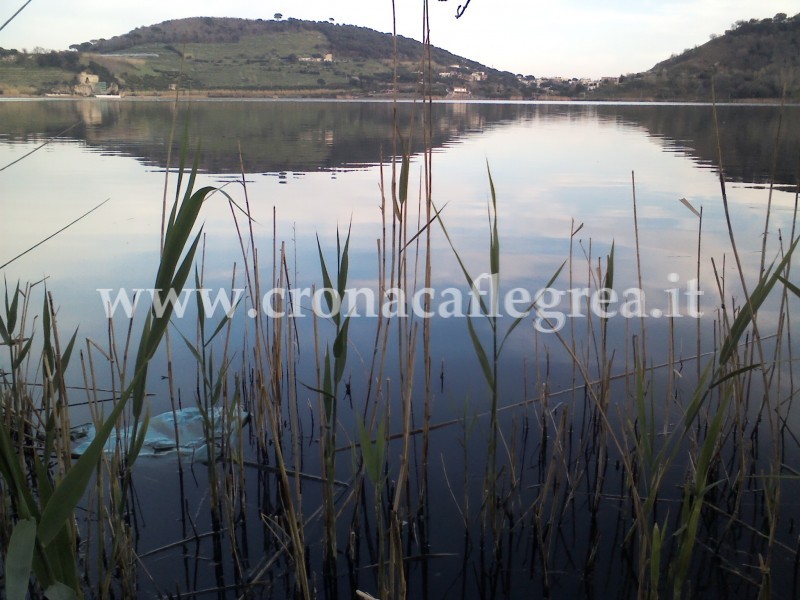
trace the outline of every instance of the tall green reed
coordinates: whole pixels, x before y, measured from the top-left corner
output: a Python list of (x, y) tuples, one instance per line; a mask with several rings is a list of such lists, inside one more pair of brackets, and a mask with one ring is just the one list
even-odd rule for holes
[[(185, 167), (184, 152), (178, 183), (178, 192), (170, 214), (164, 240), (164, 252), (159, 263), (154, 287), (158, 292), (164, 311), (149, 310), (142, 329), (132, 377), (113, 408), (97, 430), (96, 436), (84, 453), (74, 462), (70, 461), (68, 448), (61, 448), (58, 473), (49, 474), (48, 464), (54, 453), (55, 435), (68, 436), (68, 406), (64, 373), (72, 353), (76, 335), (61, 349), (54, 322), (55, 311), (49, 296), (42, 312), (43, 334), (42, 370), (44, 378), (42, 404), (32, 409), (44, 423), (44, 443), (39, 445), (35, 438), (28, 438), (31, 444), (25, 448), (21, 440), (31, 432), (15, 415), (24, 400), (30, 402), (21, 374), (22, 362), (31, 347), (30, 338), (15, 332), (21, 294), (18, 287), (9, 302), (6, 294), (6, 313), (0, 332), (11, 353), (11, 364), (15, 373), (10, 388), (3, 391), (13, 400), (4, 407), (4, 422), (0, 430), (0, 472), (19, 518), (7, 558), (15, 567), (13, 589), (28, 587), (19, 580), (23, 571), (32, 572), (47, 596), (83, 597), (79, 576), (74, 511), (86, 492), (101, 460), (106, 442), (115, 430), (119, 419), (130, 405), (133, 427), (126, 451), (122, 499), (126, 496), (131, 469), (141, 449), (147, 429), (148, 417), (145, 407), (147, 366), (157, 350), (167, 328), (174, 308), (167, 298), (180, 294), (190, 273), (201, 233), (192, 235), (202, 204), (216, 189), (208, 186), (196, 190), (197, 156), (191, 169), (182, 197), (180, 193)], [(31, 490), (27, 482), (32, 475), (36, 477), (39, 489)]]
[[(473, 295), (472, 301), (478, 301), (480, 314), (489, 323), (491, 337), (488, 345), (479, 338), (471, 317), (466, 320), (472, 346), (478, 359), (484, 379), (488, 385), (490, 406), (489, 410), (490, 420), (487, 446), (488, 454), (485, 481), (485, 491), (484, 506), (494, 518), (494, 510), (497, 500), (497, 486), (498, 406), (500, 394), (499, 387), (499, 366), (502, 350), (510, 335), (536, 306), (540, 298), (535, 298), (508, 326), (503, 333), (499, 327), (499, 305), (501, 277), (501, 254), (498, 221), (497, 196), (490, 169), (487, 163), (487, 170), (491, 199), (488, 209), (489, 227), (489, 262), (490, 296), (488, 304), (484, 299), (475, 278), (470, 274), (449, 234), (439, 211), (436, 212), (436, 217)], [(554, 273), (544, 288), (549, 288), (558, 277), (563, 269), (565, 262)]]
[(347, 361), (350, 315), (343, 314), (342, 307), (347, 286), (349, 259), (350, 230), (349, 229), (343, 245), (337, 229), (335, 287), (326, 263), (319, 240), (317, 239), (319, 259), (323, 282), (322, 294), (334, 328), (333, 345), (326, 345), (322, 366), (322, 376), (318, 390), (320, 395), (321, 443), (323, 474), (326, 481), (323, 490), (323, 503), (325, 519), (325, 545), (326, 557), (331, 573), (336, 573), (335, 565), (337, 558), (336, 510), (334, 492), (336, 441), (341, 386)]

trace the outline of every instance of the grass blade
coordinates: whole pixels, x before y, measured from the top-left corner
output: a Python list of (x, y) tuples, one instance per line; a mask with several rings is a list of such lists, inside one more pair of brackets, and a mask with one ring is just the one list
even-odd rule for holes
[(723, 365), (729, 361), (741, 337), (754, 318), (755, 314), (766, 299), (777, 282), (781, 277), (780, 273), (783, 272), (796, 248), (800, 238), (797, 238), (792, 244), (774, 271), (771, 266), (767, 269), (747, 302), (742, 308), (731, 326), (730, 331), (721, 348), (719, 362)]
[(467, 323), (469, 332), (472, 343), (479, 360), (485, 378), (491, 389), (494, 389), (494, 379), (493, 370), (488, 357), (476, 333), (472, 322), (472, 318), (468, 316)]
[(31, 572), (36, 538), (36, 522), (31, 518), (18, 521), (12, 532), (5, 561), (5, 583), (6, 599), (11, 600), (25, 600)]

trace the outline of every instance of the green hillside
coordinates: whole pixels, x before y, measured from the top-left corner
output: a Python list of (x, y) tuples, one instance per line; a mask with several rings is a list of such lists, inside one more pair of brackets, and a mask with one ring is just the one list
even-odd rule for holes
[(77, 74), (80, 70), (80, 56), (74, 52), (53, 52), (46, 54), (29, 54), (17, 51), (0, 48), (0, 95), (12, 96), (25, 95), (33, 95), (56, 90), (68, 90), (75, 83)]
[[(124, 35), (72, 45), (70, 52), (24, 57), (20, 55), (0, 66), (0, 82), (13, 80), (4, 76), (3, 70), (16, 69), (15, 89), (26, 84), (40, 92), (62, 91), (80, 70), (86, 70), (108, 85), (115, 84), (128, 94), (166, 91), (176, 88), (214, 95), (237, 95), (273, 93), (297, 93), (309, 95), (360, 95), (393, 92), (396, 47), (398, 92), (414, 93), (421, 78), (421, 63), (424, 47), (417, 41), (355, 26), (297, 20), (254, 20), (227, 18), (196, 17), (169, 21), (136, 29)], [(505, 98), (521, 95), (520, 85), (513, 74), (500, 72), (438, 48), (431, 48), (435, 95), (443, 96), (454, 92), (465, 96)], [(41, 69), (41, 56), (57, 62), (59, 57), (78, 54), (79, 58), (72, 68), (35, 78), (32, 72)], [(26, 82), (22, 69), (31, 70), (31, 79)]]
[(595, 98), (621, 98), (669, 100), (693, 100), (710, 101), (712, 75), (718, 100), (775, 99), (780, 98), (785, 83), (788, 99), (800, 100), (800, 14), (790, 17), (781, 13), (770, 19), (739, 21), (721, 36), (713, 36), (710, 41), (659, 63), (647, 72), (624, 76), (620, 84), (603, 86), (594, 93)]

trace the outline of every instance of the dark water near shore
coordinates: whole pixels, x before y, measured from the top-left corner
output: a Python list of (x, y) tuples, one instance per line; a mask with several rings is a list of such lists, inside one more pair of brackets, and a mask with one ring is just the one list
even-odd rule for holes
[[(638, 288), (633, 210), (635, 188), (648, 334), (656, 365), (667, 361), (669, 348), (681, 362), (674, 377), (663, 370), (654, 374), (656, 385), (684, 400), (695, 378), (694, 355), (712, 351), (718, 342), (713, 321), (721, 304), (712, 264), (732, 260), (717, 174), (717, 139), (710, 106), (481, 103), (437, 103), (432, 106), (433, 199), (467, 268), (476, 275), (489, 270), (487, 205), (490, 201), (487, 162), (496, 187), (502, 250), (500, 291), (542, 289), (573, 249), (574, 277), (562, 274), (552, 286), (564, 294), (552, 311), (568, 316), (573, 289), (587, 285), (615, 245), (615, 289)], [(63, 233), (3, 269), (7, 282), (45, 280), (59, 307), (59, 326), (84, 338), (107, 339), (107, 325), (97, 289), (150, 288), (157, 262), (165, 168), (177, 164), (180, 142), (168, 148), (175, 107), (167, 101), (0, 101), (0, 168), (45, 144), (30, 156), (0, 173), (2, 211), (0, 263), (6, 262), (109, 197), (110, 201)], [(336, 230), (351, 227), (350, 285), (377, 290), (376, 240), (381, 237), (381, 183), (388, 189), (391, 157), (403, 153), (393, 141), (393, 111), (411, 155), (409, 201), (417, 205), (422, 167), (422, 104), (381, 102), (193, 101), (178, 108), (176, 140), (188, 118), (188, 148), (199, 148), (200, 183), (221, 186), (241, 205), (246, 187), (266, 281), (272, 278), (272, 248), (284, 241), (294, 288), (321, 285), (316, 236), (330, 261), (335, 254)], [(431, 325), (432, 422), (446, 423), (468, 415), (472, 430), (460, 424), (439, 428), (430, 440), (429, 511), (422, 520), (406, 514), (409, 534), (430, 557), (410, 562), (412, 597), (482, 597), (489, 588), (499, 597), (536, 597), (544, 593), (536, 533), (529, 526), (510, 539), (492, 589), (475, 565), (479, 542), (458, 511), (464, 496), (479, 504), (484, 475), (487, 391), (463, 318), (434, 318)], [(800, 107), (720, 106), (719, 139), (732, 221), (747, 275), (757, 276), (770, 182), (775, 183), (766, 255), (774, 258), (791, 230), (800, 153)], [(138, 549), (148, 573), (139, 577), (142, 597), (235, 585), (233, 562), (218, 566), (212, 558), (210, 537), (192, 538), (210, 530), (205, 466), (192, 467), (178, 482), (176, 459), (166, 457), (137, 465)], [(552, 333), (537, 333), (528, 321), (509, 338), (501, 367), (501, 407), (511, 407), (548, 393), (549, 409), (538, 402), (502, 412), (501, 430), (519, 449), (520, 490), (533, 490), (544, 484), (545, 465), (536, 463), (561, 406), (569, 407), (576, 424), (591, 418), (570, 361)], [(587, 499), (577, 499), (569, 510), (580, 516), (554, 515), (559, 529), (553, 543), (552, 597), (621, 597), (630, 595), (634, 559), (620, 550), (627, 531), (619, 457), (610, 453), (606, 506), (590, 519)], [(247, 471), (247, 505), (230, 536), (239, 542), (243, 570), (253, 574), (282, 549), (260, 515), (274, 513), (278, 495), (275, 476), (255, 459)], [(217, 196), (204, 207), (205, 254), (204, 285), (216, 290), (243, 287), (240, 249), (228, 204)], [(348, 375), (352, 407), (342, 411), (342, 443), (353, 437), (366, 387), (377, 318), (353, 320)], [(444, 303), (440, 290), (460, 290), (466, 312), (469, 289), (440, 228), (432, 234), (434, 308)], [(698, 219), (679, 199), (703, 211), (700, 326), (682, 303), (678, 319), (660, 318), (652, 309), (669, 312), (669, 289), (679, 289), (680, 302), (697, 272)], [(291, 460), (306, 473), (319, 473), (315, 395), (298, 386), (298, 402), (304, 435), (302, 452)], [(638, 331), (639, 319), (610, 318), (609, 343), (615, 350), (614, 373), (623, 373), (632, 365), (629, 336)], [(312, 381), (315, 368), (312, 319), (297, 318), (300, 382)], [(746, 598), (753, 588), (724, 580), (715, 567), (696, 589)], [(290, 588), (286, 560), (280, 557), (257, 597), (281, 597)], [(793, 521), (800, 517), (789, 480), (779, 538), (788, 548), (796, 545)], [(565, 317), (563, 333), (587, 348), (595, 322), (575, 314)], [(794, 556), (786, 552), (773, 568), (779, 597), (792, 594)], [(165, 371), (156, 360), (150, 387), (152, 414), (167, 410)], [(179, 352), (179, 381), (190, 406), (196, 384), (192, 357)], [(317, 518), (306, 529), (312, 565), (318, 566), (322, 524)], [(356, 584), (370, 590), (374, 576), (365, 548)], [(728, 261), (726, 300), (741, 303), (743, 298)], [(319, 507), (319, 489), (310, 481), (303, 513), (310, 516)], [(339, 477), (347, 483), (352, 475), (352, 451), (339, 453)], [(192, 338), (196, 328), (191, 309), (175, 328)], [(588, 532), (614, 549), (592, 558)], [(244, 308), (233, 317), (234, 338), (249, 326)], [(343, 597), (349, 597), (354, 582), (342, 573), (337, 584)], [(526, 521), (528, 510), (510, 506), (508, 520)], [(619, 379), (612, 391), (619, 399), (628, 396), (627, 380)], [(790, 440), (786, 462), (797, 466), (798, 445)], [(680, 419), (665, 403), (665, 431)], [(475, 322), (478, 337), (489, 339), (486, 322)], [(799, 417), (788, 412), (787, 430), (797, 431)], [(384, 375), (396, 383), (403, 375), (390, 365)], [(422, 407), (414, 405), (414, 427), (421, 427)], [(762, 316), (766, 329), (776, 308), (767, 306)], [(399, 404), (392, 409), (395, 426), (401, 421)], [(188, 499), (189, 512), (179, 507), (182, 492)], [(393, 442), (389, 453), (400, 454), (400, 442)], [(168, 182), (170, 198), (176, 177), (173, 171)], [(78, 408), (73, 423), (88, 415)], [(235, 587), (216, 595), (234, 597)], [(425, 366), (417, 359), (417, 379)]]

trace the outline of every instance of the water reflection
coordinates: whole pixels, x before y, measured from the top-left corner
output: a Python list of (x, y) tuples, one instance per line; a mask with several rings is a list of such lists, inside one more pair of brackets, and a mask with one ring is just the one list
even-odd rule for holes
[[(392, 146), (393, 115), (396, 110), (398, 126), (405, 131), (411, 121), (421, 122), (422, 111), (427, 110), (422, 104), (375, 102), (202, 101), (185, 103), (180, 106), (173, 152), (181, 146), (183, 124), (189, 119), (189, 147), (202, 143), (204, 149), (200, 169), (212, 173), (237, 173), (241, 172), (240, 154), (246, 172), (297, 172), (354, 168), (377, 164), (404, 150)], [(175, 108), (173, 102), (105, 102), (86, 100), (80, 101), (0, 103), (0, 132), (10, 141), (23, 141), (56, 135), (75, 124), (65, 137), (83, 141), (91, 148), (103, 153), (117, 153), (132, 156), (149, 165), (162, 168), (166, 165), (168, 146)], [(468, 131), (480, 131), (499, 123), (519, 119), (526, 108), (512, 105), (469, 107), (457, 103), (433, 106), (432, 143), (434, 147), (444, 146)], [(422, 132), (406, 141), (412, 154), (423, 151)]]
[[(703, 167), (714, 167), (718, 164), (716, 135), (710, 105), (620, 105), (489, 103), (437, 103), (429, 107), (420, 103), (305, 101), (237, 101), (195, 101), (181, 104), (174, 152), (180, 145), (182, 124), (190, 118), (190, 147), (202, 142), (204, 150), (200, 168), (210, 173), (240, 173), (240, 149), (245, 172), (302, 172), (356, 168), (376, 164), (403, 150), (392, 146), (393, 116), (395, 109), (401, 131), (412, 121), (421, 122), (422, 110), (432, 110), (432, 145), (436, 148), (448, 147), (470, 133), (490, 130), (503, 124), (525, 121), (575, 123), (597, 122), (614, 126), (639, 128), (669, 151), (686, 154)], [(72, 126), (62, 137), (83, 141), (94, 151), (133, 156), (148, 165), (164, 169), (167, 159), (167, 146), (173, 122), (174, 103), (170, 101), (140, 101), (54, 100), (0, 103), (0, 140), (27, 141), (59, 135)], [(798, 140), (790, 133), (800, 128), (800, 107), (720, 105), (719, 110), (720, 137), (726, 175), (732, 181), (762, 184), (769, 182), (775, 153), (775, 183), (786, 186), (796, 185)], [(423, 138), (421, 132), (407, 140), (412, 154), (422, 152)], [(783, 132), (775, 146), (779, 121)]]
[[(774, 159), (775, 163), (775, 183), (790, 186), (797, 185), (798, 167), (797, 158), (800, 145), (796, 133), (800, 128), (800, 107), (723, 105), (718, 108), (719, 142), (723, 156), (723, 164), (726, 174), (731, 180), (762, 185), (769, 183)], [(717, 136), (713, 118), (712, 107), (704, 105), (672, 105), (638, 106), (598, 106), (598, 117), (611, 122), (634, 125), (645, 128), (649, 135), (662, 140), (666, 149), (691, 156), (699, 165), (715, 167), (718, 163)]]
[[(696, 168), (712, 151), (710, 107), (435, 103), (434, 142), (441, 148), (434, 161), (434, 195), (466, 263), (476, 274), (485, 269), (487, 179), (485, 165), (489, 160), (499, 192), (504, 282), (536, 291), (568, 254), (571, 222), (587, 224), (575, 243), (595, 244), (594, 257), (616, 242), (619, 283), (627, 287), (635, 284), (630, 172), (636, 172), (645, 288), (664, 289), (668, 272), (679, 272), (684, 281), (694, 272), (697, 218), (677, 201), (682, 197), (705, 209), (703, 251), (720, 259), (729, 249), (717, 182), (708, 170)], [(96, 287), (149, 286), (157, 256), (164, 177), (151, 171), (164, 167), (173, 107), (171, 102), (0, 101), (0, 164), (6, 164), (74, 124), (67, 136), (2, 173), (4, 222), (2, 264), (110, 196), (113, 200), (104, 208), (4, 271), (11, 281), (50, 276), (50, 283), (63, 282), (58, 298), (83, 294), (75, 324), (93, 322), (98, 308)], [(238, 181), (240, 142), (259, 243), (272, 247), (274, 206), (279, 240), (289, 240), (299, 268), (299, 286), (317, 283), (316, 234), (329, 243), (336, 224), (353, 223), (353, 273), (365, 286), (375, 282), (375, 237), (380, 234), (380, 171), (373, 167), (355, 171), (356, 166), (373, 164), (391, 152), (392, 104), (384, 102), (192, 102), (181, 109), (196, 123), (192, 140), (203, 139), (201, 183), (216, 185)], [(779, 112), (777, 107), (721, 107), (720, 117), (735, 129), (723, 128), (724, 156), (729, 176), (737, 169), (747, 185), (763, 181), (773, 160), (765, 140), (773, 140)], [(213, 201), (204, 210), (209, 241), (207, 272), (223, 282), (240, 252), (227, 204)], [(740, 188), (729, 194), (737, 235), (748, 242), (761, 239), (765, 192)], [(435, 283), (441, 287), (464, 283), (444, 238), (433, 237)], [(790, 193), (774, 197), (769, 250), (792, 213)], [(403, 121), (418, 117), (423, 106), (406, 103), (397, 107)], [(792, 158), (779, 161), (781, 181), (790, 182)], [(412, 190), (418, 189), (422, 162), (412, 159)], [(785, 131), (797, 121), (800, 111), (791, 106), (784, 116)], [(421, 134), (411, 139), (412, 151), (420, 148)], [(744, 258), (747, 268), (759, 261), (748, 254)], [(704, 281), (714, 281), (709, 267), (705, 266)], [(227, 189), (238, 198), (241, 190), (235, 184)], [(787, 152), (794, 140), (786, 135)]]

